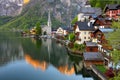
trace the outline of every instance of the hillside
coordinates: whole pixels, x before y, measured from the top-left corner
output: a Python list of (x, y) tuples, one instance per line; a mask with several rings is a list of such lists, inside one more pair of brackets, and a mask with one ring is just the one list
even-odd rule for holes
[(99, 7), (103, 9), (105, 9), (103, 8), (107, 5), (105, 4), (120, 4), (120, 0), (89, 0), (92, 7)]
[(23, 9), (21, 14), (17, 16), (13, 17), (7, 17), (9, 18), (5, 17), (4, 19), (3, 15), (1, 19), (0, 17), (0, 27), (1, 25), (0, 29), (10, 29), (14, 28), (21, 29), (25, 29), (30, 28), (35, 26), (36, 22), (40, 22), (42, 26), (43, 25), (47, 23), (48, 11), (49, 8), (51, 12), (52, 26), (53, 27), (58, 27), (62, 25), (64, 25), (69, 26), (71, 19), (73, 19), (77, 13), (78, 13), (81, 6), (85, 6), (84, 5), (87, 0), (29, 0), (31, 1), (27, 4), (23, 6)]

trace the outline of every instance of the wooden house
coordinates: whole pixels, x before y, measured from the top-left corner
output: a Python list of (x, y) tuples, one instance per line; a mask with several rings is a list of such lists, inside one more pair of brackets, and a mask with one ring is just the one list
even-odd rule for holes
[(110, 28), (112, 23), (112, 21), (110, 20), (108, 20), (104, 18), (97, 18), (93, 24), (95, 28), (95, 29), (102, 28)]
[(104, 59), (101, 53), (97, 52), (85, 52), (83, 53), (84, 61), (84, 65), (86, 68), (90, 68), (91, 65), (103, 65), (104, 63)]
[(91, 34), (92, 42), (101, 43), (107, 43), (103, 32), (99, 29), (96, 30), (92, 33)]
[(120, 4), (108, 4), (110, 5), (106, 5), (104, 9), (104, 12), (106, 16), (112, 19), (113, 19), (117, 20), (120, 15)]
[(93, 42), (85, 42), (86, 48), (85, 47), (86, 51), (87, 52), (98, 52), (98, 47), (97, 43)]

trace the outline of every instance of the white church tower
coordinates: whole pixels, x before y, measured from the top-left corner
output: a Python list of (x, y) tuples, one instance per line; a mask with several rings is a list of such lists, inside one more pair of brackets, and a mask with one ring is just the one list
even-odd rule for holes
[(51, 32), (51, 26), (52, 26), (50, 14), (50, 10), (49, 10), (48, 14), (48, 18), (47, 27), (48, 25), (47, 34), (50, 35), (51, 35), (52, 30)]
[(51, 28), (52, 25), (51, 20), (50, 14), (50, 10), (48, 10), (48, 20), (47, 25), (43, 26), (42, 29), (43, 34), (42, 32), (43, 35), (44, 33), (45, 31), (47, 35), (51, 36), (52, 29)]

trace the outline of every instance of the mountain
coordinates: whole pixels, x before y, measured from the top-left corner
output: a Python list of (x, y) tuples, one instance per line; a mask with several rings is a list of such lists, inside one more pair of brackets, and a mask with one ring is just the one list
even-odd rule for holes
[(0, 16), (15, 16), (20, 14), (22, 10), (23, 0), (0, 0)]
[[(4, 16), (0, 17), (0, 27), (1, 25), (0, 29), (8, 29), (6, 28), (10, 29), (14, 28), (23, 29), (30, 28), (35, 26), (36, 22), (40, 22), (42, 26), (43, 25), (46, 25), (47, 23), (48, 14), (48, 10), (50, 10), (51, 14), (52, 23), (52, 27), (58, 27), (62, 25), (70, 26), (68, 25), (72, 22), (71, 21), (76, 15), (79, 12), (80, 8), (80, 7), (84, 6), (87, 0), (29, 0), (31, 1), (27, 0), (24, 0), (22, 3), (22, 12), (21, 14), (14, 17), (8, 17)], [(7, 0), (10, 1), (16, 1), (14, 0)], [(28, 3), (29, 4), (24, 4), (24, 3)]]

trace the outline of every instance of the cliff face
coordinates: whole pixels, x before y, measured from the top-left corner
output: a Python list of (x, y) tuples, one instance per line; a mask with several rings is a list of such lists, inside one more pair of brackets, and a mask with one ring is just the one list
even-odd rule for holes
[[(22, 27), (26, 28), (30, 27), (29, 28), (34, 26), (35, 25), (37, 21), (41, 22), (41, 24), (47, 24), (44, 22), (47, 22), (48, 14), (48, 10), (50, 10), (51, 14), (52, 24), (54, 24), (53, 27), (59, 27), (58, 23), (66, 24), (68, 27), (69, 25), (70, 24), (72, 19), (77, 15), (80, 10), (81, 7), (84, 6), (87, 0), (0, 0), (0, 15), (3, 16), (1, 15), (10, 16), (14, 16), (19, 15), (19, 17), (18, 17), (13, 20), (13, 19), (7, 23), (10, 23), (1, 27), (17, 27), (22, 28)], [(22, 13), (21, 14), (21, 15), (18, 14)], [(26, 4), (27, 3), (29, 4)]]
[(15, 16), (20, 14), (22, 10), (23, 2), (23, 0), (0, 0), (0, 16)]
[[(48, 11), (49, 8), (51, 10), (51, 14), (54, 18), (63, 23), (65, 23), (70, 24), (71, 20), (77, 15), (80, 10), (80, 8), (84, 6), (87, 0), (37, 0), (35, 1), (41, 5), (42, 5), (44, 6), (41, 6), (40, 11), (41, 14), (47, 13)], [(36, 5), (34, 0), (31, 0), (31, 4)]]
[[(78, 12), (75, 10), (80, 8), (81, 5), (82, 7), (87, 0), (31, 0), (32, 3), (30, 4), (37, 5), (35, 4), (36, 2), (40, 4), (42, 3), (45, 5), (41, 6), (45, 9), (51, 8), (53, 12), (54, 15), (55, 13), (55, 17), (61, 21), (65, 20), (63, 19), (62, 19), (61, 15), (62, 17), (62, 13), (63, 14), (71, 15), (72, 12), (69, 11), (73, 11)], [(31, 1), (29, 0), (0, 0), (0, 16), (4, 16), (2, 15), (9, 16), (15, 16), (20, 14), (22, 10), (23, 4), (25, 4)], [(74, 13), (73, 15), (75, 15)], [(46, 5), (47, 4), (49, 5)]]

